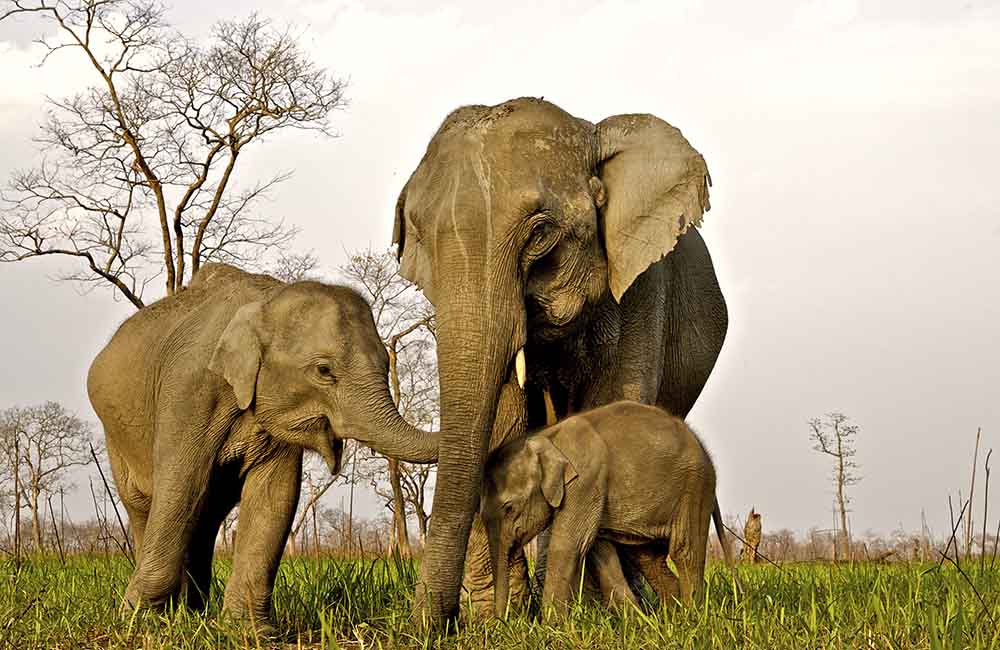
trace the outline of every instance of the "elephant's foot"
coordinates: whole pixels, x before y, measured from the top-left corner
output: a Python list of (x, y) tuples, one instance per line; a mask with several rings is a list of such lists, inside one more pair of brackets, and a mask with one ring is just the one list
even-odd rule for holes
[(265, 614), (251, 609), (239, 608), (226, 604), (223, 609), (223, 617), (232, 624), (246, 629), (263, 639), (272, 639), (278, 637), (280, 633), (269, 613)]
[(123, 605), (126, 610), (131, 611), (139, 609), (164, 610), (174, 601), (178, 593), (179, 585), (174, 582), (165, 580), (157, 581), (144, 580), (137, 572), (130, 580), (126, 588)]
[(270, 598), (263, 599), (254, 597), (252, 593), (246, 590), (235, 589), (230, 586), (225, 591), (223, 606), (223, 616), (232, 623), (250, 630), (261, 638), (273, 638), (280, 635), (271, 616), (270, 605)]
[[(463, 599), (461, 613), (462, 618), (476, 620), (491, 618), (495, 615), (494, 590), (493, 576), (491, 570), (484, 573), (470, 571), (467, 564), (463, 582)], [(526, 560), (523, 551), (518, 551), (511, 559), (509, 566), (509, 612), (527, 611), (531, 592)]]
[(450, 624), (454, 619), (454, 614), (451, 608), (446, 609), (439, 595), (434, 593), (425, 580), (421, 579), (416, 586), (410, 614), (411, 624), (418, 630), (425, 633), (430, 632), (447, 630)]
[[(494, 617), (494, 580), (487, 535), (478, 514), (474, 520), (467, 549), (466, 559), (463, 577), (461, 618), (475, 620)], [(527, 609), (530, 592), (527, 563), (522, 549), (518, 549), (511, 558), (509, 565), (509, 610), (519, 611)]]

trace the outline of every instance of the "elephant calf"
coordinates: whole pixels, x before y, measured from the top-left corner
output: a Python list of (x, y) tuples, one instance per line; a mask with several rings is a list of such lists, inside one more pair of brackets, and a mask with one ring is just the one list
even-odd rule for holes
[[(511, 554), (551, 524), (547, 569), (543, 589), (543, 606), (568, 602), (579, 584), (579, 572), (583, 557), (595, 567), (602, 592), (609, 603), (636, 602), (624, 573), (640, 572), (663, 600), (690, 603), (703, 582), (709, 519), (713, 518), (727, 562), (731, 564), (731, 552), (722, 534), (721, 516), (715, 494), (716, 476), (710, 457), (697, 437), (681, 420), (658, 408), (629, 401), (619, 401), (569, 418), (528, 437), (501, 447), (488, 459), (481, 511), (493, 556), (496, 612), (506, 611), (508, 563)], [(676, 577), (666, 564), (668, 551), (679, 571)]]
[(187, 289), (144, 308), (124, 322), (92, 364), (87, 381), (90, 400), (103, 425), (115, 483), (129, 516), (137, 552), (136, 568), (125, 593), (129, 605), (159, 605), (181, 595), (195, 608), (203, 607), (209, 590), (214, 544), (220, 524), (237, 503), (241, 503), (232, 573), (225, 591), (224, 610), (270, 630), (270, 606), (274, 580), (299, 497), (303, 448), (319, 452), (335, 474), (339, 471), (344, 437), (359, 440), (381, 453), (417, 463), (436, 460), (439, 436), (414, 429), (399, 416), (387, 386), (388, 359), (366, 301), (351, 289), (308, 281), (287, 284), (268, 276), (250, 274), (227, 265), (209, 264), (196, 273)]

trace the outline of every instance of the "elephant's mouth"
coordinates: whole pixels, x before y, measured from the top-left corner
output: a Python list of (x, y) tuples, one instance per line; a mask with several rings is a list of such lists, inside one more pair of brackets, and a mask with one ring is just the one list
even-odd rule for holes
[(300, 421), (290, 428), (309, 442), (308, 446), (318, 453), (323, 458), (331, 473), (335, 475), (339, 473), (343, 446), (343, 440), (335, 431), (327, 415), (317, 415)]
[(580, 317), (586, 303), (586, 297), (582, 294), (574, 292), (562, 292), (555, 296), (529, 296), (526, 302), (526, 313), (530, 339), (540, 342), (553, 342), (567, 337), (577, 332), (583, 324)]

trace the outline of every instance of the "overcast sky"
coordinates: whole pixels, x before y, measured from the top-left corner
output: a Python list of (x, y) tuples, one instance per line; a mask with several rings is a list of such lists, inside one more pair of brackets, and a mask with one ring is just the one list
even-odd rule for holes
[[(303, 40), (321, 63), (349, 81), (350, 106), (334, 119), (340, 139), (281, 134), (256, 149), (239, 172), (245, 184), (287, 168), (296, 175), (276, 191), (266, 210), (302, 228), (298, 247), (316, 251), (328, 271), (344, 260), (344, 250), (389, 245), (395, 198), (442, 118), (459, 104), (499, 102), (523, 95), (541, 96), (592, 122), (622, 112), (651, 112), (678, 126), (706, 158), (713, 178), (712, 205), (703, 229), (729, 306), (730, 328), (718, 365), (689, 420), (702, 435), (717, 461), (723, 510), (743, 513), (755, 504), (768, 528), (830, 527), (832, 496), (827, 459), (810, 450), (807, 419), (840, 409), (861, 426), (857, 455), (865, 479), (853, 489), (853, 530), (919, 530), (922, 508), (938, 536), (945, 531), (948, 495), (967, 494), (974, 435), (981, 425), (985, 444), (1000, 449), (1000, 267), (1000, 164), (1000, 7), (997, 2), (820, 0), (813, 2), (564, 2), (536, 0), (499, 3), (359, 2), (183, 2), (170, 12), (175, 25), (189, 33), (202, 33), (211, 22), (256, 8), (262, 15), (304, 28)], [(93, 419), (84, 386), (88, 363), (131, 309), (101, 290), (88, 295), (49, 279), (67, 263), (45, 260), (0, 267), (0, 361), (0, 407), (54, 399)], [(63, 52), (38, 69), (39, 52), (29, 44), (39, 25), (25, 21), (0, 26), (0, 175), (31, 163), (42, 95), (64, 93), (90, 76), (73, 52)], [(1000, 502), (1000, 488), (993, 489), (994, 512)]]

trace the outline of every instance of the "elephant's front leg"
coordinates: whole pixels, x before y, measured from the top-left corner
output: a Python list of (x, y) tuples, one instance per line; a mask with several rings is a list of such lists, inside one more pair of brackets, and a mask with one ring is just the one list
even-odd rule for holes
[(270, 635), (274, 630), (271, 620), (271, 599), (276, 575), (298, 503), (301, 476), (302, 450), (286, 447), (276, 456), (256, 466), (247, 474), (242, 491), (232, 574), (225, 589), (224, 612), (238, 619), (249, 620), (259, 632)]
[[(473, 524), (466, 556), (463, 580), (462, 616), (466, 614), (468, 605), (473, 616), (477, 618), (488, 618), (494, 614), (494, 582), (487, 535), (480, 516), (476, 514)], [(529, 593), (527, 564), (523, 549), (517, 548), (509, 561), (509, 597), (510, 609), (515, 611), (526, 607)]]
[(572, 599), (580, 582), (580, 572), (582, 561), (594, 543), (598, 527), (599, 515), (587, 504), (566, 505), (554, 517), (548, 549), (547, 566), (542, 596), (542, 604), (546, 614), (561, 614)]

